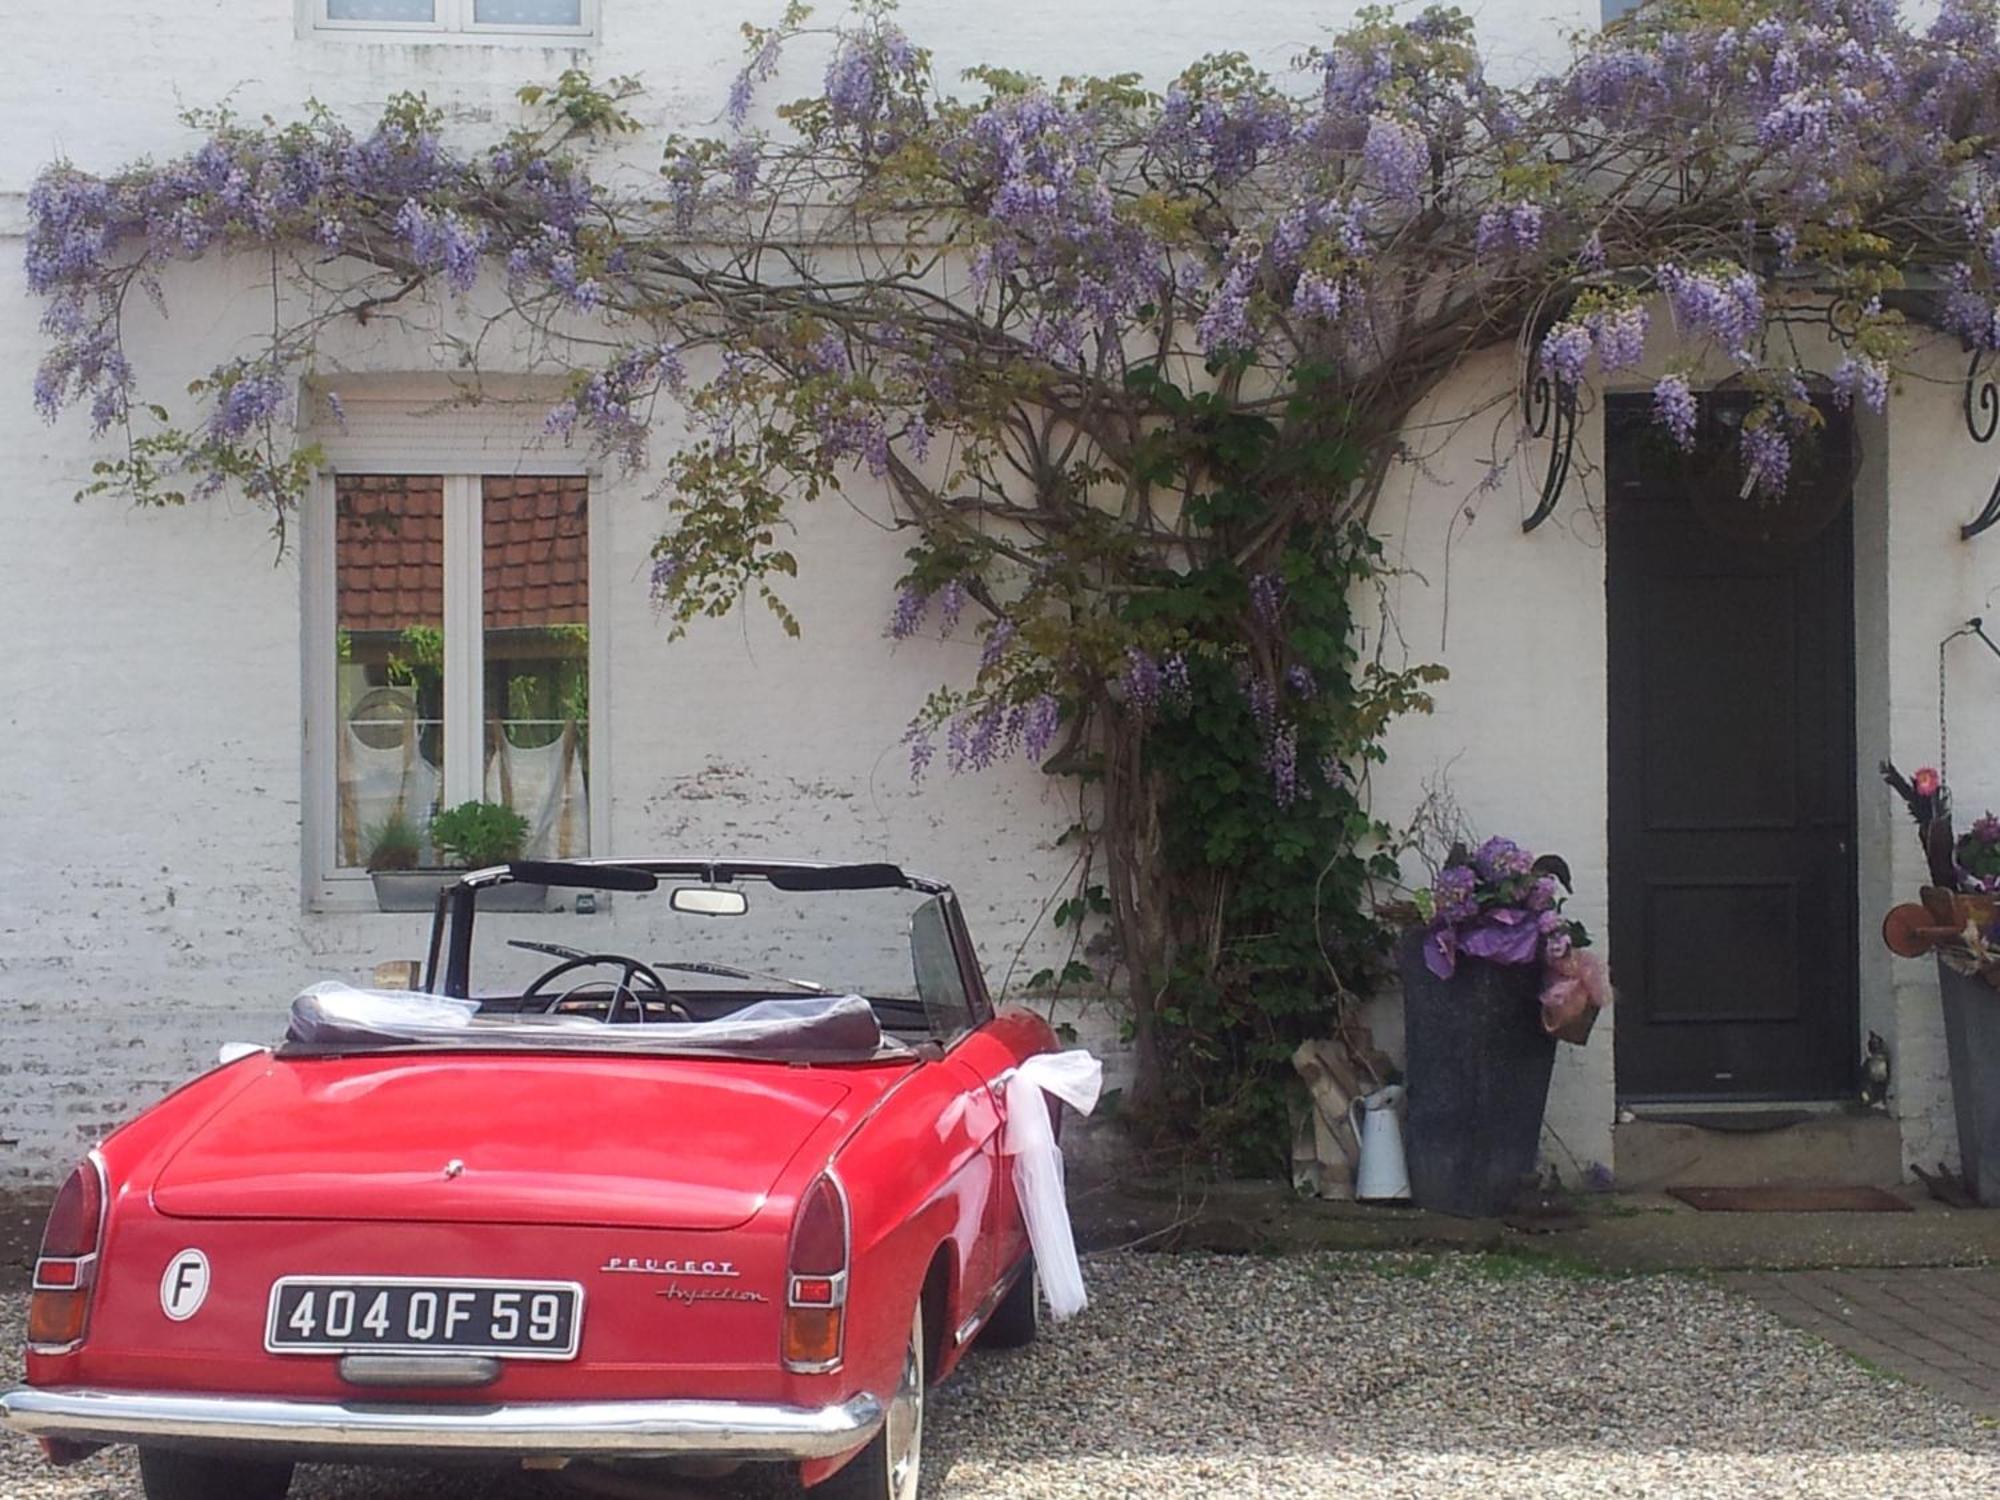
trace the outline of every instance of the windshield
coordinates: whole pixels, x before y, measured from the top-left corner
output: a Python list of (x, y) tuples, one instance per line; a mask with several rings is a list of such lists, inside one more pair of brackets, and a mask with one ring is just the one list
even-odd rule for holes
[[(471, 917), (464, 993), (486, 1013), (580, 1014), (611, 1022), (718, 1018), (756, 1000), (858, 995), (873, 1002), (884, 1031), (948, 1039), (977, 1024), (982, 998), (960, 955), (970, 951), (949, 892), (895, 884), (856, 889), (789, 890), (740, 867), (726, 881), (661, 873), (655, 889), (590, 892), (597, 913), (489, 910), (521, 887), (501, 885), (481, 891)], [(447, 991), (451, 977), (447, 960), (432, 986)], [(576, 898), (572, 889), (554, 890), (565, 907)]]

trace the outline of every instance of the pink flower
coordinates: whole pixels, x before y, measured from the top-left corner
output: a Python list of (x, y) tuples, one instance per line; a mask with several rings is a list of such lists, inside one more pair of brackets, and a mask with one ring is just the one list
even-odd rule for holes
[(1938, 770), (1930, 767), (1921, 767), (1912, 776), (1912, 785), (1917, 794), (1924, 797), (1934, 797), (1941, 788), (1941, 780)]

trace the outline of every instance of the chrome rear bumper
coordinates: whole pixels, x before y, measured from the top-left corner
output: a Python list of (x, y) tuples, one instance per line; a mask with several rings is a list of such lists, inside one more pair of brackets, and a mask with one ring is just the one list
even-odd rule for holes
[(76, 1444), (130, 1443), (189, 1448), (245, 1448), (339, 1456), (388, 1455), (507, 1459), (538, 1457), (710, 1457), (749, 1460), (799, 1460), (837, 1456), (870, 1439), (883, 1419), (882, 1403), (864, 1392), (838, 1405), (817, 1408), (727, 1401), (678, 1400), (466, 1405), (315, 1401), (76, 1388), (20, 1388), (0, 1396), (0, 1426), (28, 1435)]

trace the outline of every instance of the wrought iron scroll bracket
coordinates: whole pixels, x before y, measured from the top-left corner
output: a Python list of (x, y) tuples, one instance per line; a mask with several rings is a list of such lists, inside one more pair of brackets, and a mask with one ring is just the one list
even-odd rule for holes
[[(1986, 366), (1986, 350), (1976, 348), (1972, 353), (1966, 376), (1963, 395), (1964, 417), (1968, 433), (1976, 443), (1989, 443), (2000, 430), (2000, 385)], [(1971, 540), (2000, 522), (2000, 478), (1996, 478), (1993, 488), (1979, 514), (1960, 528), (1961, 540)]]
[(1538, 371), (1523, 387), (1523, 415), (1529, 437), (1536, 439), (1546, 438), (1550, 445), (1548, 461), (1536, 507), (1522, 523), (1523, 533), (1531, 533), (1552, 515), (1571, 471), (1577, 430), (1577, 393), (1575, 387)]

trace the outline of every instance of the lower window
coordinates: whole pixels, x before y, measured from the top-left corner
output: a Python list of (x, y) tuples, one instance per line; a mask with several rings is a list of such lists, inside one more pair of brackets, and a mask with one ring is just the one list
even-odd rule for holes
[(441, 809), (474, 800), (503, 804), (523, 817), (527, 857), (566, 858), (590, 853), (589, 484), (584, 476), (493, 477), (428, 474), (341, 474), (332, 481), (332, 640), (325, 643), (332, 679), (331, 812), (328, 872), (428, 867), (446, 862), (432, 839), (431, 823)]

